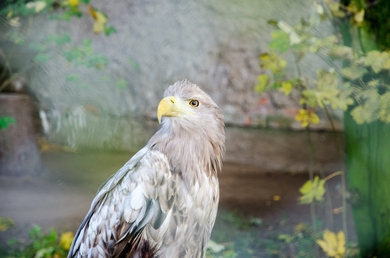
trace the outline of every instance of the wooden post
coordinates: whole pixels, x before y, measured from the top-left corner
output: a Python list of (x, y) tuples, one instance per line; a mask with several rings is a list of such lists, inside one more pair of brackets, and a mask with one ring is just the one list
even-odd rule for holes
[(21, 94), (0, 94), (0, 117), (7, 116), (11, 117), (15, 120), (15, 124), (10, 124), (8, 128), (0, 129), (0, 175), (15, 176), (21, 176), (26, 175), (30, 176), (40, 174), (42, 168), (40, 155), (35, 136), (35, 132), (32, 119), (33, 115), (33, 107), (30, 99), (27, 95)]

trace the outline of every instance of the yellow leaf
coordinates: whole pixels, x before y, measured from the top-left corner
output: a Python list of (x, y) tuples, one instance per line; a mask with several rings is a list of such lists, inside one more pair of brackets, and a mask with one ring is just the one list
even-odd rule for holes
[(13, 10), (9, 11), (7, 14), (7, 18), (10, 19), (13, 15)]
[(290, 44), (292, 45), (299, 44), (302, 40), (296, 32), (294, 28), (287, 23), (281, 20), (279, 22), (278, 20), (277, 26), (284, 32), (289, 36)]
[(302, 127), (306, 127), (310, 124), (318, 124), (320, 120), (318, 116), (312, 111), (303, 109), (301, 109), (297, 115), (295, 117), (296, 120), (301, 122), (302, 126)]
[(90, 4), (89, 7), (89, 11), (94, 20), (94, 24), (93, 29), (94, 33), (98, 34), (104, 30), (107, 19), (105, 15), (99, 11), (95, 10)]
[(337, 235), (337, 253), (341, 255), (344, 255), (345, 253), (345, 236), (343, 231), (339, 231)]
[(355, 21), (359, 24), (360, 24), (364, 21), (364, 17), (365, 11), (364, 9), (360, 10), (359, 12), (355, 13), (354, 18)]
[(317, 4), (315, 1), (314, 4), (316, 11), (319, 15), (323, 15), (324, 13), (324, 9), (322, 5), (321, 4)]
[(281, 72), (287, 65), (287, 62), (277, 54), (275, 52), (271, 51), (271, 52), (260, 55), (261, 67), (262, 68), (267, 70), (271, 70), (274, 74)]
[(313, 180), (308, 180), (299, 190), (300, 192), (303, 196), (300, 197), (300, 202), (303, 204), (307, 204), (313, 202), (314, 199), (319, 201), (323, 199), (322, 198), (325, 192), (325, 188), (324, 186), (325, 180), (321, 179), (321, 181), (317, 175)]
[(10, 26), (15, 27), (20, 27), (21, 25), (20, 21), (20, 17), (16, 17), (9, 19), (9, 20), (8, 22)]
[(80, 5), (79, 0), (68, 0), (69, 4), (71, 7), (75, 7), (79, 5), (79, 3)]
[(281, 196), (279, 195), (274, 195), (273, 198), (274, 201), (280, 201), (281, 200)]
[(340, 208), (336, 208), (332, 209), (332, 213), (335, 214), (341, 214), (339, 213), (343, 212), (343, 207), (338, 207)]
[(30, 9), (34, 8), (36, 13), (37, 13), (43, 10), (46, 6), (47, 5), (45, 1), (37, 1), (33, 2), (30, 2), (26, 4), (26, 8)]
[(15, 224), (13, 220), (9, 218), (0, 217), (0, 231), (5, 231), (9, 228), (14, 226)]
[(261, 93), (265, 92), (268, 88), (270, 79), (269, 75), (265, 74), (262, 74), (258, 76), (258, 82), (256, 86), (255, 87), (255, 91)]
[(337, 235), (333, 232), (326, 229), (323, 235), (323, 239), (317, 240), (316, 241), (317, 243), (322, 249), (329, 257), (343, 257), (345, 253), (345, 236), (342, 230)]
[(71, 232), (70, 231), (63, 233), (60, 238), (59, 246), (66, 251), (68, 251), (70, 249), (74, 236), (75, 235)]
[(293, 86), (291, 82), (285, 82), (285, 81), (281, 83), (281, 88), (280, 86), (279, 91), (284, 93), (285, 95), (289, 95), (291, 93)]
[(301, 222), (297, 224), (294, 229), (295, 229), (295, 234), (297, 235), (301, 233), (302, 233), (307, 230), (307, 227), (305, 223)]

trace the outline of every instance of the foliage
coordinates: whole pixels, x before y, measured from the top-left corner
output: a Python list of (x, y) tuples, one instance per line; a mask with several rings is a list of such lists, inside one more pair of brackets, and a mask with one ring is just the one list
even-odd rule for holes
[(313, 202), (314, 200), (321, 201), (325, 192), (324, 183), (325, 185), (325, 180), (321, 179), (317, 176), (313, 179), (315, 180), (310, 180), (305, 183), (299, 190), (303, 195), (300, 199), (300, 203), (303, 204), (307, 204)]
[[(281, 222), (276, 224), (266, 223), (263, 221), (259, 224), (251, 223), (255, 220), (262, 220), (257, 218), (239, 216), (237, 212), (232, 212), (220, 211), (212, 234), (212, 240), (208, 247), (207, 258), (248, 257), (294, 257), (298, 258), (325, 257), (315, 252), (320, 247), (316, 244), (316, 240), (320, 238), (320, 234), (316, 234), (314, 230), (307, 224), (302, 222), (295, 225), (291, 228)], [(353, 255), (346, 257), (355, 257), (353, 253), (355, 247), (345, 245), (346, 253)], [(242, 228), (243, 223), (250, 226)]]
[[(333, 35), (323, 35), (318, 32), (322, 22), (332, 20), (332, 17), (343, 17), (345, 14), (342, 9), (354, 14), (354, 21), (358, 26), (364, 22), (364, 9), (358, 9), (355, 5), (343, 6), (336, 1), (328, 0), (321, 3), (315, 4), (310, 16), (306, 19), (302, 18), (300, 24), (292, 26), (282, 21), (270, 21), (270, 24), (275, 25), (277, 29), (271, 34), (272, 40), (269, 45), (270, 52), (260, 55), (260, 63), (263, 70), (270, 72), (259, 75), (255, 91), (262, 93), (271, 89), (276, 89), (289, 95), (293, 89), (299, 92), (301, 96), (299, 101), (304, 110), (328, 107), (345, 111), (350, 108), (352, 116), (358, 124), (368, 123), (378, 120), (386, 123), (390, 123), (390, 85), (387, 81), (387, 74), (390, 67), (390, 52), (374, 50), (363, 52), (360, 48), (344, 46), (342, 40)], [(317, 71), (317, 77), (314, 81), (310, 79), (310, 74), (302, 74), (299, 68), (299, 64), (302, 59), (311, 54), (316, 54), (330, 65), (331, 69), (321, 69)], [(281, 55), (287, 52), (292, 53), (298, 67), (298, 76), (294, 78), (285, 78), (287, 63)], [(305, 113), (301, 110), (295, 119), (302, 122), (303, 127), (320, 122), (311, 110)], [(343, 68), (340, 68), (340, 60), (343, 64)], [(366, 83), (367, 78), (373, 78)], [(307, 116), (310, 112), (312, 119)]]
[(9, 125), (14, 124), (15, 124), (15, 120), (12, 117), (8, 116), (0, 116), (0, 130), (3, 129), (5, 129), (9, 127)]
[(81, 45), (74, 48), (68, 51), (65, 51), (64, 54), (63, 54), (67, 61), (71, 62), (75, 62), (74, 63), (76, 67), (82, 65), (83, 65), (89, 68), (93, 67), (101, 69), (107, 66), (108, 62), (107, 58), (106, 58), (100, 54), (94, 54), (93, 52), (92, 45), (91, 47), (92, 41), (90, 40), (84, 40)]
[(324, 252), (330, 257), (340, 258), (344, 257), (346, 249), (345, 248), (345, 237), (343, 232), (341, 231), (337, 233), (337, 236), (335, 233), (328, 230), (325, 230), (323, 234), (323, 239), (321, 239), (316, 241), (318, 245), (320, 245)]
[(5, 231), (11, 227), (13, 227), (15, 224), (13, 220), (9, 218), (0, 217), (0, 231)]
[(319, 122), (320, 121), (318, 116), (312, 110), (302, 109), (301, 109), (295, 118), (296, 120), (301, 122), (302, 126), (302, 127), (306, 127), (310, 124), (318, 124)]
[[(23, 0), (12, 1), (8, 0), (9, 4), (0, 11), (0, 15), (5, 15), (9, 25), (17, 29), (8, 31), (7, 38), (16, 45), (26, 45), (26, 40), (23, 34), (23, 30), (17, 28), (29, 26), (28, 21), (22, 17), (28, 17), (32, 18), (39, 13), (47, 13), (48, 19), (58, 19), (68, 21), (73, 17), (79, 18), (86, 14), (90, 16), (94, 21), (93, 28), (94, 33), (98, 34), (104, 32), (107, 36), (117, 31), (111, 26), (107, 26), (108, 16), (91, 5), (89, 0), (63, 0), (58, 2), (53, 0), (32, 1), (27, 3)], [(108, 65), (108, 59), (100, 54), (95, 54), (92, 49), (92, 40), (85, 39), (80, 46), (72, 46), (72, 39), (66, 31), (56, 34), (49, 34), (46, 39), (40, 42), (30, 42), (28, 47), (36, 53), (33, 61), (36, 63), (43, 63), (50, 60), (50, 50), (54, 48), (58, 51), (61, 51), (65, 59), (70, 62), (74, 62), (75, 66), (83, 65), (89, 68), (95, 68), (102, 69)], [(50, 43), (55, 42), (54, 46)]]
[[(302, 107), (294, 118), (304, 127), (308, 127), (319, 122), (319, 117), (315, 114), (322, 108), (330, 120), (331, 125), (334, 129), (328, 109), (340, 109), (350, 114), (357, 124), (364, 124), (379, 121), (385, 123), (390, 123), (390, 81), (388, 77), (390, 66), (390, 51), (384, 47), (375, 43), (369, 29), (379, 31), (378, 26), (373, 26), (376, 20), (371, 18), (376, 15), (382, 15), (386, 24), (388, 17), (385, 12), (389, 7), (388, 3), (382, 2), (370, 2), (357, 0), (345, 1), (323, 0), (325, 1), (315, 1), (311, 9), (309, 17), (301, 19), (299, 24), (293, 26), (283, 21), (272, 20), (268, 22), (277, 29), (271, 34), (272, 40), (269, 44), (269, 51), (260, 55), (260, 64), (264, 72), (259, 76), (255, 91), (262, 93), (268, 90), (278, 90), (289, 96), (293, 91), (299, 94), (299, 103)], [(316, 241), (328, 257), (344, 257), (350, 255), (346, 250), (346, 242), (345, 238), (347, 234), (346, 219), (346, 181), (344, 173), (339, 172), (333, 174), (341, 174), (341, 180), (343, 230), (336, 234), (326, 228), (323, 234), (323, 238)], [(313, 230), (317, 231), (315, 221), (317, 202), (322, 202), (325, 193), (331, 210), (332, 206), (326, 186), (326, 182), (332, 175), (325, 178), (322, 171), (322, 175), (306, 182), (300, 190), (301, 194), (300, 203), (309, 204), (313, 222)], [(306, 57), (316, 55), (322, 59), (328, 68), (319, 68), (314, 76), (301, 68), (301, 61)], [(291, 64), (286, 62), (287, 58), (293, 59), (293, 63), (297, 75), (288, 78), (285, 73)], [(322, 28), (324, 23), (334, 25), (333, 32), (326, 34)], [(386, 30), (382, 35), (382, 43), (389, 40), (387, 36), (388, 26), (380, 26)], [(311, 164), (316, 154), (313, 146), (311, 146)], [(283, 236), (284, 241), (292, 241), (293, 236)], [(378, 5), (386, 7), (382, 10), (377, 10), (377, 14), (371, 9), (378, 9)], [(353, 34), (357, 37), (358, 41), (352, 41)], [(339, 153), (342, 154), (342, 148), (339, 147)], [(310, 173), (313, 178), (312, 168)], [(333, 214), (328, 214), (331, 219)], [(339, 18), (345, 18), (342, 22)]]
[(43, 234), (40, 226), (34, 226), (29, 232), (29, 236), (30, 242), (27, 246), (23, 247), (21, 243), (16, 240), (11, 240), (7, 242), (10, 247), (8, 251), (0, 252), (1, 257), (12, 258), (10, 257), (43, 258), (59, 258), (66, 257), (73, 239), (73, 232), (66, 232), (60, 235), (52, 228), (47, 234)]

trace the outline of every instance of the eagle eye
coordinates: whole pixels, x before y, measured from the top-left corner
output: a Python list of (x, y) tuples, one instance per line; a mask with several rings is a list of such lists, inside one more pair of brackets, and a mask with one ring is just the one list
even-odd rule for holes
[(190, 100), (189, 103), (190, 106), (194, 107), (198, 107), (199, 105), (199, 101), (197, 100)]

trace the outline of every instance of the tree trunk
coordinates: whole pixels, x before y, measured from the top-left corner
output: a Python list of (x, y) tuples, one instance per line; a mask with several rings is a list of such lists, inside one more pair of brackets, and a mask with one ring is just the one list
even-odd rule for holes
[(369, 124), (361, 125), (357, 125), (348, 111), (344, 113), (345, 127), (346, 158), (348, 171), (347, 177), (354, 217), (361, 255), (361, 257), (387, 257), (390, 253), (390, 189), (389, 185), (390, 179), (390, 125), (377, 121)]
[(11, 117), (15, 120), (15, 124), (10, 124), (8, 128), (0, 129), (0, 175), (14, 176), (31, 175), (37, 175), (41, 172), (42, 168), (40, 156), (36, 141), (32, 117), (33, 117), (33, 107), (30, 99), (27, 95), (21, 94), (0, 94), (0, 117), (5, 116)]

